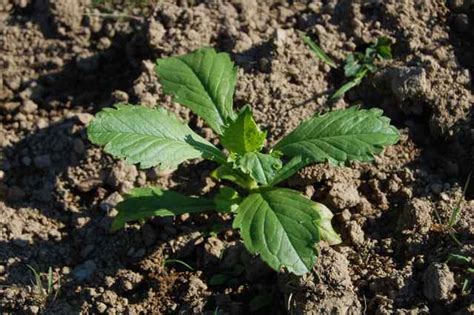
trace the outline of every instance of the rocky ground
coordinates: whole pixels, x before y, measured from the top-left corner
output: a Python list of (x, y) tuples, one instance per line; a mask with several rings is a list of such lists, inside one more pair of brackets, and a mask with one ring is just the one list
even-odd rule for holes
[[(474, 185), (470, 186), (463, 198), (462, 188), (474, 164), (474, 101), (472, 79), (474, 68), (474, 4), (471, 0), (385, 1), (232, 1), (2, 0), (0, 8), (0, 312), (23, 314), (72, 314), (81, 313), (130, 314), (146, 313), (215, 314), (269, 313), (286, 314), (472, 314), (474, 310), (473, 276), (468, 265), (447, 259), (451, 253), (474, 257)], [(191, 127), (212, 140), (212, 132), (185, 108), (171, 102), (161, 89), (153, 69), (155, 58), (185, 53), (205, 45), (229, 52), (239, 68), (235, 107), (251, 104), (258, 120), (275, 142), (312, 114), (355, 104), (382, 108), (402, 132), (402, 140), (370, 164), (354, 163), (340, 168), (324, 165), (308, 167), (284, 183), (329, 206), (335, 214), (334, 224), (344, 240), (340, 246), (321, 245), (321, 257), (312, 273), (300, 278), (273, 272), (258, 259), (247, 254), (231, 224), (230, 217), (214, 214), (183, 215), (173, 219), (154, 219), (140, 226), (136, 224), (116, 233), (108, 233), (120, 194), (135, 186), (156, 185), (195, 195), (210, 195), (218, 184), (208, 176), (215, 166), (209, 162), (196, 161), (182, 165), (173, 173), (152, 169), (143, 171), (115, 160), (87, 141), (85, 128), (95, 112), (118, 101), (165, 106), (191, 122)], [(342, 69), (332, 69), (314, 57), (300, 39), (297, 30), (308, 32), (340, 64), (347, 55), (384, 34), (393, 40), (393, 59), (335, 104), (328, 103), (329, 95), (344, 82)], [(51, 266), (54, 284), (47, 295), (37, 290), (31, 266), (45, 279)], [(459, 200), (463, 200), (460, 221), (451, 232), (444, 225)]]

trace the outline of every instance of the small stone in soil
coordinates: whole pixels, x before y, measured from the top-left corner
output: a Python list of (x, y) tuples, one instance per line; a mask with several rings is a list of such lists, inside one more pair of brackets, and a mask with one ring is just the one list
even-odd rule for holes
[(72, 274), (75, 280), (79, 282), (87, 281), (91, 279), (97, 268), (97, 266), (93, 260), (89, 260), (80, 265), (76, 266), (72, 272)]
[(446, 300), (448, 299), (450, 291), (452, 290), (455, 284), (454, 277), (453, 273), (449, 269), (447, 265), (443, 263), (432, 263), (425, 271), (423, 275), (423, 292), (426, 298), (431, 301)]

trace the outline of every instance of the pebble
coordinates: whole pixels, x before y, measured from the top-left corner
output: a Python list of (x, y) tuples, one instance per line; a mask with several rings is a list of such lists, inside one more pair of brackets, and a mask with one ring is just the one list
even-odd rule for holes
[(117, 204), (123, 200), (123, 197), (117, 192), (113, 192), (115, 193), (110, 194), (106, 199), (101, 202), (99, 206), (101, 210), (108, 212), (109, 211), (114, 208)]
[(24, 100), (22, 106), (20, 107), (20, 111), (23, 113), (28, 114), (34, 113), (38, 108), (38, 105), (32, 101), (27, 99), (28, 100)]
[(88, 125), (92, 119), (95, 117), (91, 114), (87, 113), (75, 113), (74, 116), (84, 125)]
[(88, 260), (82, 264), (75, 267), (72, 272), (72, 275), (76, 281), (81, 282), (90, 280), (94, 274), (97, 268), (97, 266), (93, 260)]
[(359, 246), (363, 244), (365, 240), (365, 237), (364, 232), (361, 227), (357, 222), (353, 221), (349, 223), (347, 227), (349, 236), (351, 240), (351, 241), (354, 245)]
[(38, 314), (40, 310), (40, 308), (38, 306), (34, 305), (33, 305), (29, 307), (30, 312), (34, 314)]
[(425, 271), (423, 275), (423, 292), (426, 298), (431, 301), (447, 300), (452, 289), (454, 288), (455, 284), (454, 276), (447, 265), (443, 263), (431, 263)]
[(104, 313), (107, 309), (107, 305), (101, 302), (98, 302), (97, 305), (97, 311), (100, 313)]

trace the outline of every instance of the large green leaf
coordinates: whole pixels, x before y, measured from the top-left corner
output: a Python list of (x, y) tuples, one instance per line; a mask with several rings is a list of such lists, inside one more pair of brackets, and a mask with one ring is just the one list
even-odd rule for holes
[(324, 238), (333, 244), (340, 242), (338, 235), (332, 229), (330, 223), (332, 215), (327, 208), (304, 197), (298, 192), (287, 189), (273, 189), (251, 194), (241, 203), (237, 211), (238, 213), (233, 224), (234, 228), (240, 229), (245, 246), (252, 253), (258, 253), (269, 266), (278, 271), (284, 267), (294, 274), (301, 275), (311, 270), (316, 260), (315, 244)]
[(225, 157), (216, 147), (192, 131), (188, 126), (184, 124), (176, 117), (162, 108), (152, 109), (140, 106), (120, 104), (113, 108), (107, 108), (98, 113), (87, 129), (89, 138), (94, 144), (105, 145), (104, 151), (118, 158), (125, 158), (127, 162), (132, 164), (139, 163), (143, 169), (160, 164), (162, 168), (172, 168), (186, 160), (201, 157), (225, 163)]
[(189, 54), (176, 57), (171, 57), (158, 60), (156, 70), (165, 93), (173, 95), (175, 101), (190, 108), (195, 113), (203, 118), (218, 134), (222, 134), (223, 130), (223, 126), (227, 123), (228, 119), (234, 117), (233, 107), (233, 97), (236, 80), (236, 69), (227, 53), (217, 53), (213, 48), (202, 48)]
[(316, 116), (304, 122), (277, 144), (275, 149), (290, 157), (301, 156), (307, 163), (328, 161), (335, 164), (341, 164), (347, 161), (371, 161), (374, 155), (380, 153), (385, 145), (395, 144), (399, 139), (399, 132), (395, 127), (390, 125), (390, 120), (386, 117), (382, 116), (383, 112), (379, 109), (361, 110), (356, 107), (352, 107), (348, 109), (330, 112), (321, 116)]
[(278, 171), (278, 170), (282, 168), (282, 163), (280, 159), (270, 154), (266, 154), (258, 152), (249, 152), (237, 159), (236, 164), (244, 173), (248, 174), (259, 183), (265, 185), (271, 183)]
[(231, 122), (228, 127), (224, 129), (224, 133), (221, 138), (222, 145), (230, 151), (242, 155), (249, 152), (259, 151), (264, 145), (266, 136), (266, 132), (262, 132), (257, 125), (253, 118), (252, 112), (249, 106), (247, 105), (240, 111), (236, 120)]
[(159, 217), (180, 215), (186, 213), (192, 213), (212, 210), (214, 206), (214, 202), (205, 198), (191, 197), (185, 196), (176, 192), (163, 190), (155, 187), (148, 187), (144, 188), (136, 188), (126, 195), (124, 201), (120, 202), (116, 207), (119, 212), (112, 224), (111, 230), (115, 231), (123, 227), (127, 222), (141, 220), (152, 217), (159, 216)]

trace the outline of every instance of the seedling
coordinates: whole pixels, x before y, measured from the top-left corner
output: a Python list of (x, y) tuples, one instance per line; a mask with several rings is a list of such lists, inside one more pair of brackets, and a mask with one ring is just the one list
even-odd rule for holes
[[(330, 97), (330, 101), (334, 101), (344, 96), (345, 93), (354, 87), (360, 84), (363, 78), (369, 73), (375, 73), (378, 68), (375, 63), (376, 59), (387, 60), (392, 58), (391, 47), (391, 40), (382, 36), (377, 39), (378, 40), (365, 49), (365, 53), (356, 52), (349, 55), (345, 61), (344, 70), (345, 78), (351, 79), (344, 84)], [(302, 32), (302, 40), (306, 43), (316, 56), (331, 67), (336, 68), (335, 62), (309, 37)]]
[(49, 301), (54, 302), (56, 299), (59, 293), (61, 285), (60, 278), (56, 281), (59, 289), (55, 289), (54, 286), (55, 283), (53, 277), (53, 272), (51, 267), (48, 268), (47, 283), (46, 287), (44, 287), (43, 282), (39, 273), (30, 265), (26, 265), (32, 272), (34, 277), (34, 281), (32, 281), (35, 291), (36, 296), (39, 302), (44, 305)]
[(469, 173), (465, 183), (463, 189), (462, 193), (451, 212), (450, 216), (447, 222), (443, 222), (439, 213), (434, 208), (434, 213), (439, 223), (433, 226), (434, 229), (443, 232), (447, 233), (456, 244), (460, 247), (462, 247), (462, 243), (458, 239), (455, 234), (455, 225), (458, 223), (462, 208), (462, 202), (465, 196), (467, 189), (469, 186), (470, 180), (472, 173)]
[(464, 276), (463, 284), (460, 292), (464, 295), (470, 294), (471, 281), (474, 274), (474, 263), (472, 257), (461, 255), (463, 254), (454, 254), (450, 253), (447, 259), (446, 263), (454, 264), (454, 266), (464, 271), (465, 278)]
[(210, 159), (219, 165), (211, 175), (219, 181), (232, 182), (234, 186), (222, 186), (218, 194), (211, 199), (202, 197), (191, 197), (156, 187), (136, 188), (126, 195), (124, 201), (117, 205), (118, 214), (112, 224), (112, 231), (120, 229), (128, 222), (155, 216), (173, 216), (212, 210), (235, 213), (233, 227), (240, 230), (245, 246), (251, 253), (258, 254), (269, 266), (278, 271), (284, 268), (299, 276), (311, 270), (317, 258), (316, 244), (322, 240), (332, 244), (341, 243), (340, 237), (331, 226), (332, 213), (325, 205), (309, 200), (296, 190), (275, 187), (306, 165), (325, 162), (339, 165), (351, 161), (369, 161), (387, 145), (397, 143), (400, 134), (379, 109), (359, 109), (355, 107), (314, 116), (303, 123), (271, 148), (264, 149), (266, 132), (260, 130), (253, 117), (250, 106), (244, 106), (237, 114), (233, 109), (233, 96), (238, 73), (227, 53), (217, 53), (213, 48), (203, 48), (186, 55), (158, 60), (156, 70), (164, 92), (173, 96), (174, 101), (188, 107), (208, 124), (219, 137), (222, 150), (195, 132), (174, 115), (163, 108), (151, 108), (126, 104), (121, 104), (101, 110), (88, 127), (88, 136), (93, 143), (104, 146), (105, 151), (132, 164), (139, 163), (142, 168), (158, 167), (173, 169), (186, 160), (198, 158)]

